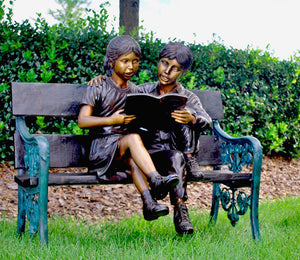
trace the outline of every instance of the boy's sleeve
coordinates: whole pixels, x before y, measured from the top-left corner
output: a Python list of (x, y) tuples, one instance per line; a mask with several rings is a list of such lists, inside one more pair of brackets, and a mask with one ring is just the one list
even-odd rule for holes
[(188, 98), (187, 107), (191, 112), (194, 117), (196, 118), (196, 122), (195, 125), (199, 125), (201, 128), (205, 128), (211, 125), (212, 121), (211, 117), (208, 114), (203, 107), (200, 100), (194, 93), (190, 92), (189, 91), (190, 94)]
[(150, 83), (146, 83), (138, 85), (139, 92), (142, 93), (152, 93), (155, 89), (157, 83), (151, 82)]

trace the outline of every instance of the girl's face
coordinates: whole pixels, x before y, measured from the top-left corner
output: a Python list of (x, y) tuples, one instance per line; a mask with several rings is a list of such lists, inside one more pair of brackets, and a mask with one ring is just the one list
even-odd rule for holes
[(125, 54), (118, 57), (115, 62), (114, 65), (112, 64), (110, 65), (114, 67), (113, 68), (113, 77), (119, 77), (117, 78), (124, 80), (122, 81), (127, 81), (131, 79), (133, 75), (137, 72), (139, 65), (139, 57), (133, 52), (128, 53), (130, 54)]

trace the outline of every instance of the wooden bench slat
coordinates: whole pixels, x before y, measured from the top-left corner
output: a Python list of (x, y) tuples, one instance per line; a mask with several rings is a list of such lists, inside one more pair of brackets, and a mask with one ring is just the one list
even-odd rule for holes
[[(80, 102), (86, 90), (86, 85), (75, 84), (37, 83), (28, 83), (12, 82), (12, 107), (13, 115), (18, 116), (50, 116), (77, 117), (80, 109)], [(47, 91), (43, 91), (46, 87)]]
[[(90, 143), (90, 136), (86, 135), (64, 135), (50, 134), (40, 135), (38, 136), (45, 136), (49, 142), (50, 152), (50, 167), (55, 168), (82, 167), (88, 167), (88, 159)], [(219, 165), (222, 163), (220, 157), (219, 142), (215, 136), (202, 135), (200, 138), (200, 145), (199, 152), (197, 156), (198, 161), (199, 165)], [(14, 134), (15, 160), (15, 169), (24, 168), (24, 160), (25, 150), (24, 143), (21, 138), (19, 134)]]
[[(71, 185), (86, 185), (109, 184), (127, 184), (132, 183), (132, 179), (130, 177), (121, 181), (107, 181), (98, 179), (96, 175), (93, 175), (86, 173), (51, 173), (49, 175), (48, 182), (48, 186)], [(38, 184), (38, 176), (34, 177), (28, 177), (28, 175), (22, 175), (20, 176), (15, 176), (14, 178), (16, 183), (23, 187), (36, 187)]]
[(221, 120), (224, 119), (224, 114), (222, 101), (221, 94), (219, 91), (205, 90), (199, 90), (193, 89), (192, 92), (196, 94), (199, 98), (205, 110), (210, 116), (213, 119)]
[(199, 140), (200, 144), (199, 148), (199, 152), (196, 155), (197, 160), (199, 165), (204, 166), (208, 165), (213, 166), (220, 165), (222, 164), (221, 157), (220, 147), (220, 143), (219, 139), (216, 138), (216, 136), (204, 135), (200, 135)]
[[(69, 117), (77, 117), (80, 109), (80, 103), (88, 85), (76, 84), (46, 83), (30, 83), (12, 82), (12, 111), (14, 116), (46, 116)], [(212, 118), (220, 120), (224, 118), (224, 114), (223, 109), (221, 95), (219, 91), (197, 90), (192, 90), (200, 99), (204, 108)], [(47, 91), (43, 91), (46, 87)]]
[[(130, 177), (121, 181), (109, 181), (99, 180), (96, 175), (92, 175), (87, 173), (50, 173), (48, 180), (48, 186), (71, 185), (85, 185), (108, 184), (125, 184), (132, 183), (132, 179)], [(197, 181), (206, 182), (221, 182), (219, 183), (227, 182), (244, 181), (248, 186), (251, 180), (252, 174), (246, 173), (242, 173), (236, 174), (228, 171), (218, 170), (216, 171), (203, 171), (203, 178), (198, 179), (192, 181), (199, 182)], [(38, 185), (38, 177), (28, 177), (28, 175), (23, 175), (19, 176), (15, 176), (15, 180), (20, 186), (25, 187), (34, 187)]]
[[(48, 134), (44, 134), (46, 135), (41, 135), (46, 137), (49, 143), (50, 151), (50, 167), (56, 168), (79, 167), (87, 167), (88, 163), (88, 159), (90, 143), (90, 136), (86, 135), (66, 135)], [(25, 150), (24, 143), (19, 134), (14, 134), (15, 160), (15, 169), (24, 168), (24, 160)], [(38, 136), (34, 134), (33, 136)]]

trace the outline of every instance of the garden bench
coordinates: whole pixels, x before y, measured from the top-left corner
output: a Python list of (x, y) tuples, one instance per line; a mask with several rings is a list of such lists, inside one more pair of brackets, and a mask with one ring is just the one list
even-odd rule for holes
[[(96, 176), (86, 173), (49, 173), (49, 168), (79, 168), (87, 169), (90, 139), (88, 135), (42, 134), (30, 134), (28, 127), (25, 119), (38, 116), (72, 119), (76, 120), (79, 112), (81, 99), (87, 86), (78, 84), (30, 83), (12, 82), (12, 110), (16, 125), (16, 132), (14, 136), (15, 166), (17, 173), (15, 180), (18, 185), (18, 214), (17, 233), (20, 235), (25, 232), (25, 222), (27, 217), (29, 224), (29, 233), (32, 237), (38, 230), (41, 243), (48, 243), (47, 209), (48, 195), (48, 186), (67, 185), (84, 185), (132, 183), (131, 178), (115, 181), (100, 181)], [(216, 222), (220, 203), (226, 211), (233, 227), (239, 219), (239, 215), (243, 215), (250, 207), (250, 218), (253, 240), (260, 240), (258, 213), (260, 178), (262, 162), (262, 149), (259, 141), (255, 138), (250, 136), (244, 137), (231, 137), (221, 129), (219, 122), (224, 116), (220, 91), (192, 90), (200, 99), (204, 107), (213, 120), (212, 130), (200, 136), (200, 150), (197, 158), (200, 166), (212, 166), (204, 172), (202, 179), (192, 181), (213, 183), (213, 190), (210, 222)], [(250, 187), (248, 194), (240, 187)], [(251, 165), (250, 170), (245, 171), (245, 167)]]

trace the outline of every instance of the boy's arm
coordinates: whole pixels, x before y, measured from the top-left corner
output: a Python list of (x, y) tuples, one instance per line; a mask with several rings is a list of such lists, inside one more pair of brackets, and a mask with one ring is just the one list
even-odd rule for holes
[(196, 122), (196, 118), (193, 114), (193, 113), (190, 109), (186, 108), (185, 108), (181, 110), (175, 110), (171, 113), (171, 117), (174, 118), (177, 123), (186, 124), (190, 123), (195, 124)]
[(212, 120), (211, 118), (205, 110), (202, 105), (200, 100), (199, 99), (194, 93), (190, 92), (186, 106), (189, 110), (195, 119), (192, 123), (195, 125), (196, 124), (200, 126), (201, 128), (205, 128), (212, 124)]
[(106, 76), (104, 75), (98, 75), (100, 76), (96, 76), (96, 77), (89, 81), (87, 85), (90, 86), (94, 86), (98, 87), (102, 85), (103, 84), (103, 80), (104, 80)]

